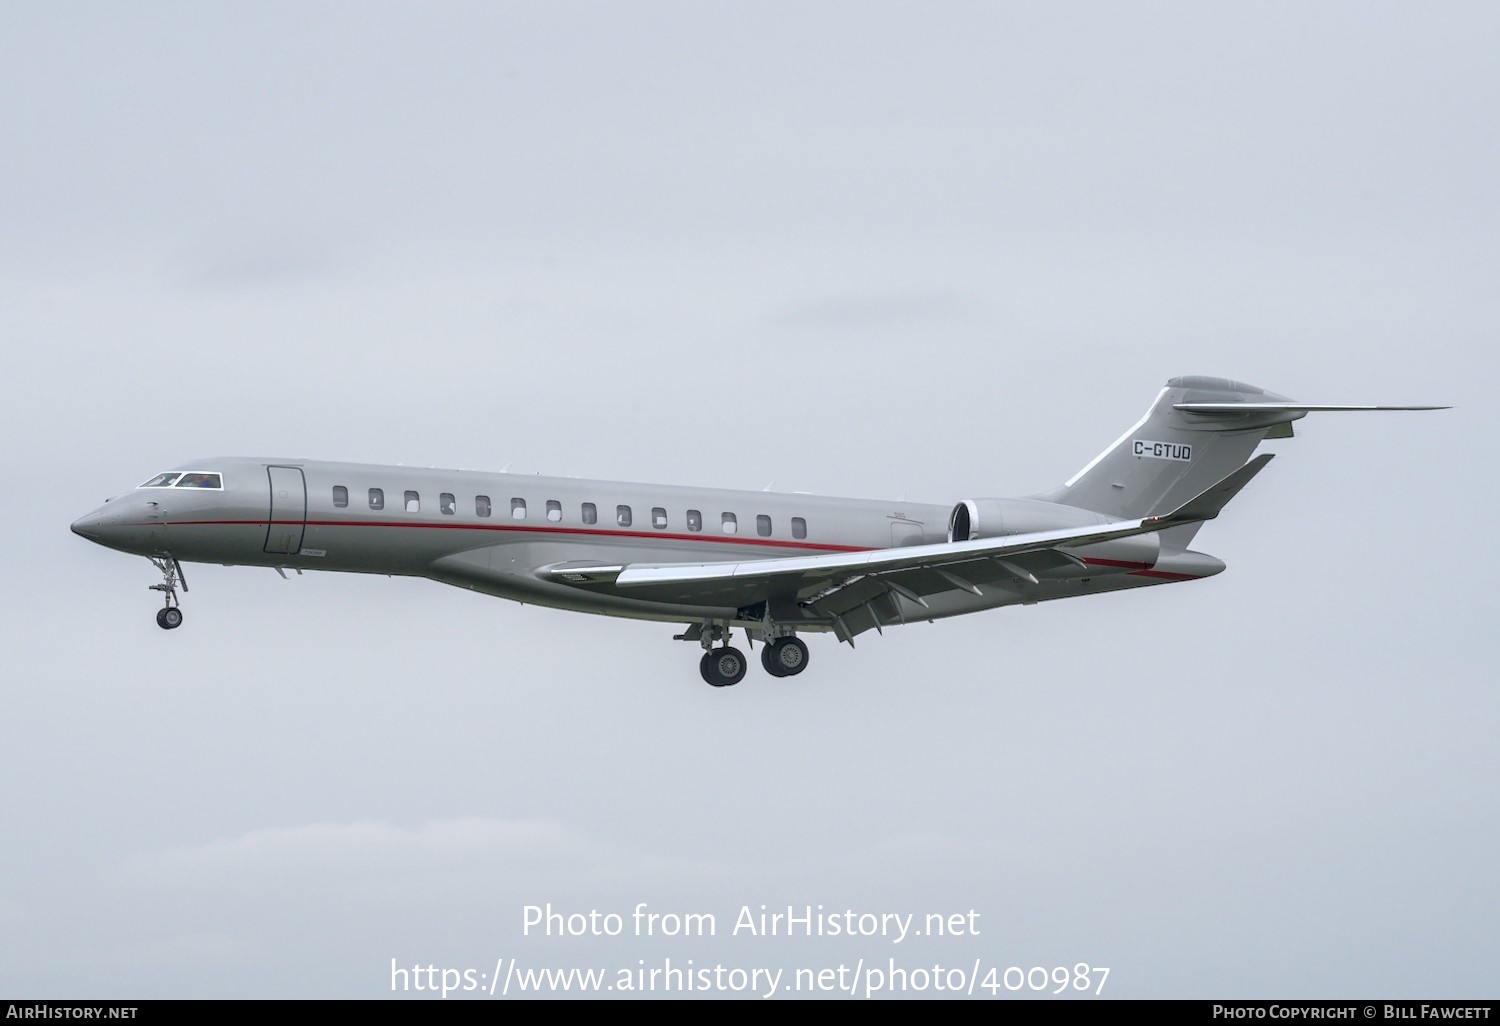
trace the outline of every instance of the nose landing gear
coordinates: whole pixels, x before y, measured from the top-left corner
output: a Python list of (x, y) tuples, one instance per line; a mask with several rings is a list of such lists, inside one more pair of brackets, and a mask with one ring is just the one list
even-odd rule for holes
[(164, 608), (157, 612), (156, 621), (159, 627), (169, 630), (179, 627), (183, 621), (183, 615), (177, 596), (177, 586), (180, 581), (184, 594), (189, 590), (179, 562), (170, 554), (163, 556), (149, 556), (149, 560), (162, 574), (164, 582), (148, 586), (149, 590), (161, 591), (164, 595)]

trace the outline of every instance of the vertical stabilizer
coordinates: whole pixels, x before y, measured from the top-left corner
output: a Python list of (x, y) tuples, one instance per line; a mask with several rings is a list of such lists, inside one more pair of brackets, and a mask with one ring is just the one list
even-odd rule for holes
[[(1221, 378), (1186, 375), (1170, 379), (1142, 418), (1066, 483), (1041, 498), (1122, 518), (1137, 518), (1169, 512), (1247, 464), (1261, 440), (1271, 434), (1283, 438), (1289, 431), (1291, 421), (1306, 414), (1298, 408), (1267, 410), (1263, 405), (1291, 401), (1252, 385)], [(1178, 410), (1173, 407), (1183, 403), (1237, 404), (1248, 409), (1243, 415), (1231, 417)], [(1175, 529), (1187, 537), (1198, 525)]]

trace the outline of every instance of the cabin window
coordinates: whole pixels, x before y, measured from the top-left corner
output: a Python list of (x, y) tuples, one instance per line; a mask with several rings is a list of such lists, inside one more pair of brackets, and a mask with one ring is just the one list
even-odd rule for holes
[(772, 521), (770, 516), (766, 515), (757, 515), (756, 519), (757, 535), (764, 537), (769, 537), (772, 533)]
[(216, 473), (193, 472), (184, 474), (174, 487), (181, 488), (197, 488), (222, 489), (222, 483), (220, 475)]
[(475, 510), (477, 517), (486, 518), (491, 516), (491, 502), (490, 497), (483, 495), (479, 495), (475, 497)]
[(440, 513), (444, 515), (454, 515), (456, 512), (456, 500), (453, 493), (440, 493)]
[(627, 527), (631, 526), (633, 520), (631, 507), (627, 505), (617, 505), (617, 525), (621, 527)]
[(371, 488), (368, 492), (368, 503), (371, 510), (382, 510), (384, 506), (384, 501), (383, 490), (379, 488)]
[(560, 522), (562, 518), (562, 512), (561, 503), (556, 500), (548, 500), (546, 504), (546, 517), (549, 522)]
[(667, 529), (668, 524), (667, 514), (664, 508), (657, 507), (652, 509), (652, 527), (659, 530)]
[(137, 487), (142, 488), (170, 487), (177, 479), (181, 475), (178, 473), (162, 473)]
[(511, 515), (513, 520), (524, 520), (527, 515), (527, 506), (525, 498), (512, 498), (510, 503), (511, 509)]
[(692, 532), (698, 532), (702, 530), (703, 524), (703, 519), (701, 511), (694, 509), (689, 509), (686, 514), (686, 519), (687, 529)]
[(404, 491), (404, 501), (406, 513), (418, 513), (420, 508), (420, 500), (418, 491)]
[(721, 519), (723, 532), (727, 534), (733, 534), (737, 533), (737, 518), (734, 513), (724, 512)]
[(334, 507), (339, 508), (347, 508), (349, 499), (348, 490), (346, 486), (334, 486), (332, 492), (332, 498)]
[(590, 502), (582, 503), (581, 512), (582, 522), (587, 525), (592, 525), (597, 523), (597, 509), (596, 504)]
[(795, 517), (791, 519), (792, 530), (792, 534), (795, 539), (805, 539), (807, 536), (807, 528), (805, 519), (800, 517)]

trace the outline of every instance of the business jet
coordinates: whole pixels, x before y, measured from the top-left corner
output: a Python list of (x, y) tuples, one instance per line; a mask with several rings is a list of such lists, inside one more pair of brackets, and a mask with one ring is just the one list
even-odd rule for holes
[(417, 576), (495, 596), (568, 610), (687, 625), (676, 639), (701, 645), (700, 674), (713, 687), (735, 685), (745, 677), (748, 660), (730, 641), (739, 628), (771, 677), (790, 677), (805, 670), (810, 656), (800, 635), (827, 632), (853, 647), (857, 636), (915, 620), (929, 621), (982, 610), (1205, 578), (1226, 569), (1223, 561), (1188, 547), (1195, 536), (1273, 457), (1253, 453), (1262, 440), (1292, 437), (1292, 423), (1313, 411), (1440, 410), (1448, 407), (1308, 405), (1229, 379), (1187, 375), (1168, 380), (1143, 417), (1060, 487), (1040, 495), (927, 504), (291, 459), (221, 458), (199, 460), (158, 474), (73, 522), (72, 531), (100, 545), (148, 558), (162, 575), (157, 623), (170, 631), (184, 622), (178, 591), (188, 592), (183, 562), (334, 571)]

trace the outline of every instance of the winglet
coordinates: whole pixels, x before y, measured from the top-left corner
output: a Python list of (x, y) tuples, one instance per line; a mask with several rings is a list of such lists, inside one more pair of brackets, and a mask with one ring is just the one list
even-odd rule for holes
[(1226, 504), (1273, 458), (1274, 454), (1266, 453), (1255, 458), (1163, 517), (1165, 520), (1181, 522), (1199, 522), (1215, 518)]

